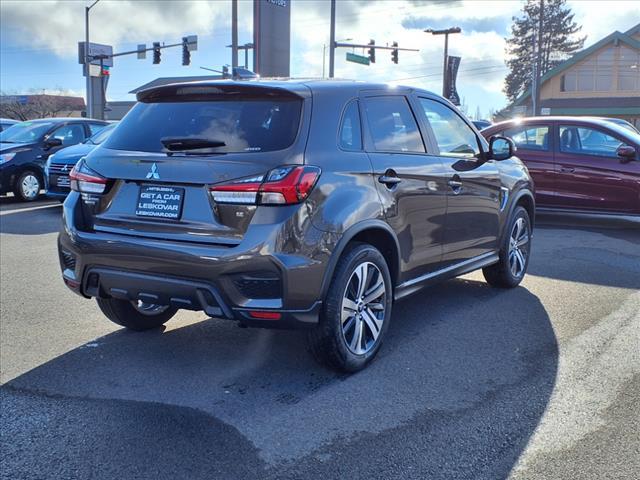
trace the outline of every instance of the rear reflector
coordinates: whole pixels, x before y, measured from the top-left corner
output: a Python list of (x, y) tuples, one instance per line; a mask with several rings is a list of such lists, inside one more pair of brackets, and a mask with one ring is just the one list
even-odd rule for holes
[(288, 205), (300, 203), (306, 199), (315, 185), (320, 175), (320, 168), (312, 166), (284, 166), (273, 169), (263, 176), (253, 177), (234, 181), (230, 183), (210, 187), (210, 191), (213, 198), (217, 203), (266, 205)]
[(280, 320), (281, 318), (281, 313), (277, 312), (263, 311), (249, 311), (249, 316), (256, 319), (271, 320)]

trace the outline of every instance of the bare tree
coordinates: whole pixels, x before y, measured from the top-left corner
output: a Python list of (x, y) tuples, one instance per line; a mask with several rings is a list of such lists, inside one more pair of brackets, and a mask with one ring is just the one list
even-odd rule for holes
[(34, 92), (27, 95), (21, 95), (0, 93), (0, 117), (6, 118), (10, 118), (22, 121), (39, 118), (60, 117), (69, 116), (74, 112), (80, 111), (84, 109), (84, 102), (82, 98), (64, 95), (59, 91), (53, 94), (37, 93)]

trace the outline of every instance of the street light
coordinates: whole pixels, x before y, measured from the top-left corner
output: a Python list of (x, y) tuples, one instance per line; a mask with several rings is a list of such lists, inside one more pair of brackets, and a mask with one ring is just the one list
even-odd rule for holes
[(445, 35), (444, 57), (443, 74), (443, 82), (442, 95), (446, 97), (447, 96), (446, 87), (446, 83), (448, 56), (448, 35), (450, 34), (461, 33), (461, 27), (450, 27), (452, 28), (437, 30), (429, 28), (423, 31), (426, 33), (430, 33), (433, 35)]
[[(323, 44), (323, 65), (322, 78), (326, 77), (325, 76), (325, 72), (326, 54), (326, 50), (327, 44)], [(350, 38), (344, 38), (346, 39), (336, 40), (336, 42), (352, 41), (354, 39)]]
[(85, 39), (84, 58), (86, 78), (86, 89), (87, 101), (86, 112), (88, 118), (93, 118), (92, 91), (92, 85), (90, 73), (89, 56), (89, 11), (101, 0), (96, 0), (89, 6), (85, 7)]

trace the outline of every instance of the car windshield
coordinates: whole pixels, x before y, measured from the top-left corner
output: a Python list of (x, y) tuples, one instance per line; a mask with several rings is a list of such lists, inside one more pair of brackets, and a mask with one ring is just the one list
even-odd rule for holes
[(31, 122), (27, 121), (13, 125), (0, 133), (0, 142), (5, 143), (32, 143), (40, 140), (49, 129), (53, 126), (53, 122)]
[(154, 152), (166, 152), (162, 140), (169, 139), (206, 141), (217, 144), (203, 147), (215, 153), (231, 153), (242, 152), (250, 153), (282, 150), (291, 145), (297, 133), (300, 120), (302, 100), (297, 98), (283, 97), (252, 97), (230, 101), (226, 99), (199, 101), (144, 103), (137, 103), (121, 122), (121, 128), (117, 128), (103, 145), (108, 149)]
[(86, 140), (85, 143), (90, 144), (98, 145), (102, 143), (109, 137), (116, 125), (117, 124), (110, 124)]

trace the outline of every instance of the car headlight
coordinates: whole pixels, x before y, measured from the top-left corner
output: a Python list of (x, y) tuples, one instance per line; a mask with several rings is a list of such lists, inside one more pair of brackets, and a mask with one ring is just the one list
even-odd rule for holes
[(8, 153), (0, 154), (0, 165), (1, 165), (8, 162), (14, 158), (16, 154), (16, 152), (12, 152)]

